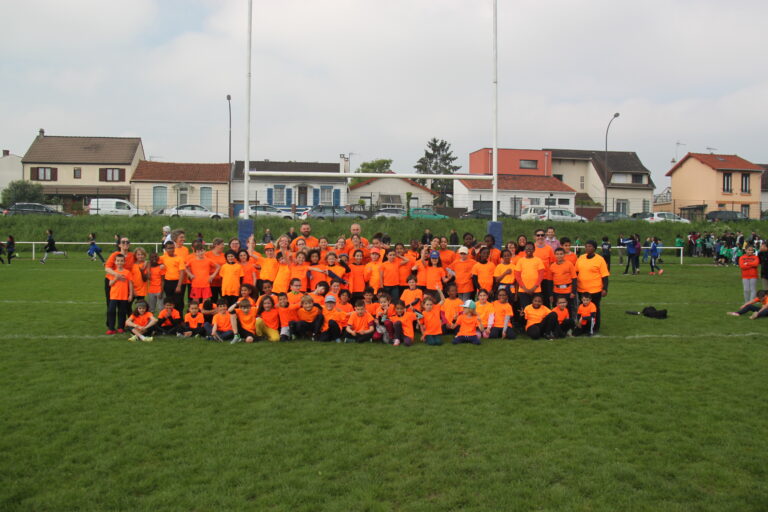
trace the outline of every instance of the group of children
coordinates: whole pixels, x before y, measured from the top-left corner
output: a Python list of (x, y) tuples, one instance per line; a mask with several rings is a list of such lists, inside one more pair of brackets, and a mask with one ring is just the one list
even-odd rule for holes
[[(409, 346), (419, 339), (431, 345), (441, 345), (443, 336), (453, 336), (453, 343), (480, 344), (482, 339), (495, 338), (512, 339), (523, 332), (533, 339), (552, 339), (569, 335), (593, 335), (599, 326), (599, 302), (593, 302), (594, 293), (582, 293), (577, 307), (575, 254), (569, 251), (569, 240), (563, 239), (564, 247), (544, 250), (530, 242), (522, 243), (520, 252), (494, 249), (492, 236), (471, 250), (466, 245), (453, 252), (436, 242), (420, 248), (416, 242), (407, 252), (403, 243), (388, 248), (375, 236), (370, 246), (355, 234), (347, 250), (340, 241), (335, 248), (299, 247), (294, 251), (266, 243), (263, 256), (254, 250), (252, 238), (244, 249), (236, 239), (231, 240), (227, 251), (222, 239), (214, 239), (208, 251), (200, 239), (193, 242), (191, 252), (184, 244), (184, 231), (177, 230), (165, 244), (163, 255), (148, 254), (141, 247), (132, 253), (128, 239), (120, 239), (121, 248), (106, 261), (107, 335), (131, 331), (131, 341), (151, 341), (154, 335), (195, 336), (234, 343), (267, 340), (276, 342), (304, 338), (320, 341), (374, 341)], [(547, 261), (533, 255), (541, 250)], [(189, 306), (184, 314), (185, 297)]]

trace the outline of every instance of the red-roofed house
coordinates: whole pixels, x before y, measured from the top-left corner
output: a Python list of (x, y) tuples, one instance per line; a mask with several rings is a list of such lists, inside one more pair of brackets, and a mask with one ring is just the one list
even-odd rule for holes
[(229, 213), (229, 178), (230, 166), (226, 163), (184, 163), (164, 162), (141, 160), (130, 181), (132, 198), (137, 207), (149, 211), (186, 204), (198, 204), (216, 212)]
[[(438, 194), (430, 189), (410, 179), (392, 177), (394, 178), (370, 178), (349, 187), (349, 204), (358, 204), (362, 199), (367, 207), (371, 205), (375, 208), (392, 207), (406, 207), (406, 193), (411, 192), (411, 208), (432, 205), (434, 199)], [(395, 172), (389, 172), (396, 176)]]
[[(519, 150), (505, 149), (499, 151), (498, 206), (502, 212), (518, 217), (524, 208), (536, 206), (545, 206), (558, 207), (574, 212), (576, 191), (560, 179), (553, 177), (551, 165), (551, 150)], [(454, 207), (472, 210), (492, 206), (492, 181), (462, 180), (454, 183)], [(491, 165), (489, 149), (485, 148), (470, 154), (470, 174), (490, 174)]]
[(689, 218), (697, 218), (710, 211), (725, 210), (738, 211), (750, 218), (760, 218), (760, 212), (762, 167), (735, 155), (694, 153), (689, 153), (667, 172), (666, 176), (671, 177), (671, 203), (673, 212)]

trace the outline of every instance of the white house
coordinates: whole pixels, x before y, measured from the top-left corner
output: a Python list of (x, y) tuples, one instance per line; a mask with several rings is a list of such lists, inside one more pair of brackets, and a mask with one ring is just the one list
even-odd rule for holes
[(23, 168), (21, 156), (15, 155), (10, 153), (10, 150), (3, 150), (0, 160), (0, 192), (12, 181), (21, 180), (23, 179)]
[[(576, 191), (560, 180), (551, 176), (517, 175), (498, 175), (498, 207), (502, 212), (515, 216), (519, 216), (524, 208), (531, 206), (558, 206), (573, 212), (575, 208), (575, 201)], [(455, 181), (454, 188), (454, 207), (472, 210), (492, 206), (492, 181), (468, 180), (462, 180)]]
[[(410, 179), (392, 177), (394, 178), (370, 178), (349, 187), (349, 204), (359, 204), (362, 199), (366, 207), (380, 208), (385, 206), (406, 208), (407, 193), (411, 192), (411, 208), (432, 205), (434, 200), (438, 193)], [(395, 172), (389, 172), (396, 176)]]
[(177, 206), (190, 203), (202, 205), (210, 210), (227, 214), (230, 206), (229, 193), (229, 177), (230, 167), (228, 163), (184, 163), (164, 162), (141, 160), (130, 181), (132, 200), (137, 207), (151, 212), (164, 208)]
[[(337, 163), (299, 162), (278, 162), (266, 160), (262, 161), (251, 161), (250, 170), (257, 172), (277, 172), (280, 176), (251, 176), (249, 184), (249, 204), (268, 204), (289, 211), (294, 208), (299, 212), (316, 205), (327, 205), (342, 206), (348, 204), (347, 193), (347, 184), (348, 174), (343, 173), (345, 161)], [(242, 208), (243, 200), (243, 175), (244, 161), (236, 161), (232, 167), (231, 192), (231, 199), (233, 203), (233, 211), (236, 216)], [(329, 174), (327, 178), (304, 178), (291, 175), (298, 172), (320, 172)]]

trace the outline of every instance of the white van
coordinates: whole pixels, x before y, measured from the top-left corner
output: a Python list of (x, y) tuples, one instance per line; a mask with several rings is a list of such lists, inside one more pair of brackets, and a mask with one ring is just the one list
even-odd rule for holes
[(123, 199), (111, 198), (94, 198), (90, 200), (87, 208), (90, 215), (115, 215), (132, 217), (138, 215), (142, 216), (148, 213), (144, 210), (138, 208), (129, 201)]

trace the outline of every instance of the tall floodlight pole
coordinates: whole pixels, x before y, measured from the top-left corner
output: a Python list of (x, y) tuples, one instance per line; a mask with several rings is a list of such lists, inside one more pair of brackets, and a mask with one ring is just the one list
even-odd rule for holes
[(227, 94), (226, 98), (228, 102), (229, 116), (229, 143), (228, 162), (231, 167), (232, 159), (231, 153), (232, 143), (232, 126), (231, 103), (231, 95)]
[(605, 134), (605, 145), (604, 164), (605, 170), (604, 197), (604, 201), (603, 212), (608, 211), (608, 186), (610, 182), (610, 174), (608, 168), (608, 132), (613, 121), (618, 117), (619, 117), (620, 113), (616, 112), (608, 123)]
[(498, 215), (498, 139), (498, 75), (497, 30), (497, 0), (493, 0), (493, 79), (492, 83), (493, 87), (493, 120), (492, 135), (493, 139), (492, 174), (493, 178), (492, 183), (492, 221), (496, 222)]
[(250, 141), (251, 119), (251, 49), (252, 45), (251, 41), (252, 33), (252, 0), (248, 0), (248, 22), (247, 53), (247, 74), (246, 97), (246, 153), (244, 165), (243, 199), (244, 203), (244, 211), (248, 217), (250, 213), (249, 204), (250, 158)]

